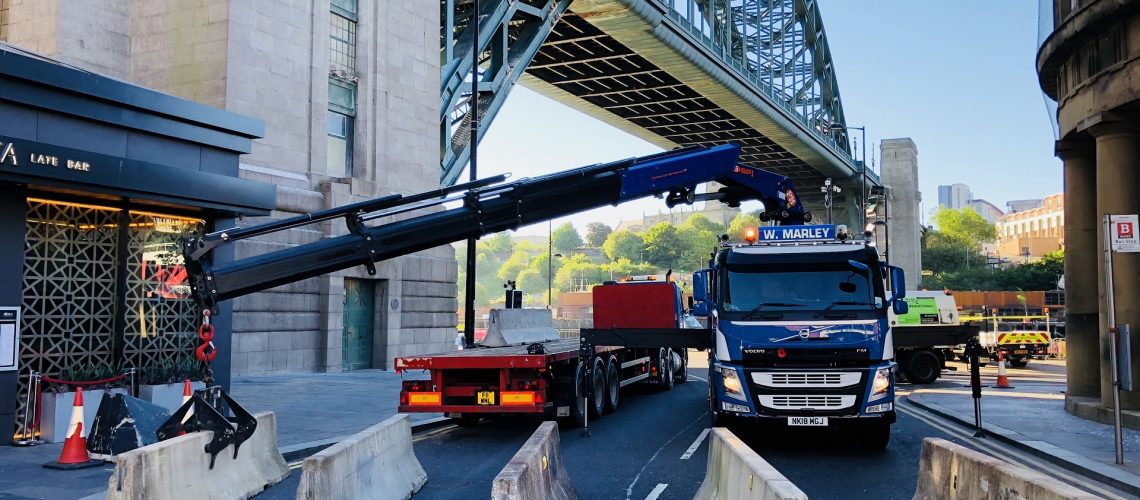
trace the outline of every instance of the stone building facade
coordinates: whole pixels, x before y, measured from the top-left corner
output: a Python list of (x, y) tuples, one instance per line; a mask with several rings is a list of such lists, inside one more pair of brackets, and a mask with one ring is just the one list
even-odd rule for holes
[[(905, 274), (908, 289), (917, 289), (921, 279), (921, 240), (922, 228), (920, 214), (921, 193), (918, 187), (918, 156), (916, 144), (909, 138), (885, 139), (880, 143), (881, 177), (883, 185), (886, 189), (886, 199), (878, 213), (885, 211), (886, 230), (876, 229), (876, 245), (885, 251), (890, 264), (902, 268)], [(869, 217), (868, 222), (873, 223), (875, 218)], [(881, 241), (889, 234), (889, 241)]]
[[(0, 0), (0, 36), (12, 44), (75, 66), (264, 121), (264, 138), (253, 141), (251, 153), (241, 157), (240, 177), (277, 185), (276, 208), (269, 217), (244, 218), (237, 225), (249, 225), (396, 193), (416, 193), (439, 187), (439, 9), (427, 9), (413, 0), (362, 2), (355, 0), (296, 2), (277, 0)], [(452, 248), (447, 246), (379, 263), (372, 277), (361, 266), (235, 299), (231, 359), (234, 374), (329, 371), (390, 366), (395, 356), (448, 350), (456, 328), (456, 265)], [(343, 222), (338, 220), (240, 242), (233, 248), (238, 259), (346, 233)]]
[[(1063, 162), (1064, 188), (1064, 218), (1067, 362), (1066, 408), (1072, 413), (1091, 418), (1105, 418), (1113, 402), (1108, 324), (1103, 247), (1102, 217), (1108, 215), (1140, 213), (1140, 116), (1135, 111), (1140, 103), (1140, 19), (1140, 3), (1109, 0), (1057, 0), (1042, 3), (1042, 19), (1051, 20), (1036, 57), (1039, 79), (1043, 92), (1057, 103), (1058, 135), (1054, 150)], [(1140, 266), (1140, 253), (1119, 253), (1114, 256), (1115, 322), (1140, 326)], [(1140, 397), (1140, 392), (1123, 392), (1120, 397), (1126, 425), (1140, 426)], [(1140, 373), (1140, 342), (1131, 345), (1132, 374)]]

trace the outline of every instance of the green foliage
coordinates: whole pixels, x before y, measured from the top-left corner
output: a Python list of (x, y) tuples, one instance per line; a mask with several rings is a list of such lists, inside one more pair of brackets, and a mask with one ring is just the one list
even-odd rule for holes
[(586, 225), (586, 242), (590, 247), (597, 248), (602, 247), (608, 237), (613, 231), (608, 225), (600, 222), (592, 222)]
[(942, 247), (923, 249), (923, 267), (933, 272), (933, 276), (923, 277), (922, 286), (929, 289), (946, 288), (953, 290), (988, 290), (1001, 291), (1030, 290), (1051, 290), (1056, 288), (1058, 278), (1063, 274), (1064, 268), (1063, 252), (1059, 251), (1047, 255), (1037, 262), (995, 269), (991, 269), (985, 265), (985, 257), (971, 252), (969, 268), (965, 266), (965, 258), (960, 248), (956, 251)]
[(590, 285), (599, 284), (609, 279), (609, 271), (601, 265), (592, 263), (583, 255), (575, 255), (566, 262), (555, 274), (554, 283), (556, 288), (561, 291), (575, 291), (588, 290)]
[(609, 272), (613, 280), (619, 280), (627, 276), (657, 274), (657, 268), (648, 263), (634, 263), (629, 259), (623, 257), (602, 267), (605, 271)]
[(538, 272), (543, 281), (548, 280), (548, 270), (557, 273), (559, 269), (563, 266), (565, 261), (569, 257), (555, 257), (550, 261), (551, 256), (546, 253), (541, 253), (532, 258), (527, 268)]
[(680, 229), (691, 228), (699, 230), (711, 231), (714, 235), (724, 233), (725, 227), (721, 224), (712, 221), (702, 214), (694, 214), (689, 216)]
[(480, 240), (477, 250), (486, 252), (497, 255), (510, 255), (513, 250), (514, 244), (508, 231), (503, 231)]
[(756, 227), (760, 226), (760, 220), (756, 215), (740, 213), (729, 223), (728, 234), (730, 241), (735, 242), (743, 242), (743, 232), (746, 227)]
[(520, 272), (527, 268), (531, 258), (525, 251), (520, 251), (516, 249), (511, 255), (509, 259), (502, 264), (497, 273), (498, 279), (504, 283), (510, 280), (516, 280)]
[(174, 360), (166, 360), (157, 364), (145, 367), (139, 370), (141, 384), (150, 385), (158, 385), (178, 383), (188, 379), (192, 381), (198, 381), (203, 380), (208, 365), (192, 356), (183, 356)]
[(682, 251), (683, 242), (677, 228), (667, 222), (661, 222), (650, 228), (646, 233), (644, 238), (645, 244), (645, 261), (661, 269), (678, 269), (682, 259), (683, 249)]
[[(97, 363), (93, 364), (74, 365), (64, 370), (58, 379), (70, 382), (87, 382), (106, 379), (116, 376), (120, 373), (117, 365), (110, 363)], [(74, 391), (76, 386), (43, 382), (43, 391), (57, 393)], [(104, 384), (83, 386), (84, 389), (101, 389), (123, 385), (118, 382)]]
[(517, 281), (517, 288), (524, 291), (525, 294), (531, 295), (544, 296), (547, 290), (548, 283), (544, 276), (534, 269), (529, 268), (523, 270), (518, 274)]
[(939, 240), (937, 244), (944, 243), (949, 246), (965, 246), (975, 250), (979, 249), (982, 243), (991, 242), (996, 239), (996, 230), (993, 224), (989, 223), (970, 207), (959, 209), (952, 209), (941, 207), (934, 215), (933, 219), (939, 229), (937, 235), (931, 237)]
[(552, 242), (554, 250), (560, 253), (567, 254), (572, 250), (576, 248), (582, 247), (584, 243), (580, 235), (571, 223), (567, 222), (554, 229), (552, 233)]
[(605, 254), (613, 261), (624, 259), (636, 262), (641, 260), (645, 245), (642, 237), (638, 234), (623, 230), (612, 233), (608, 236), (602, 247)]
[(689, 272), (706, 267), (710, 254), (714, 251), (717, 241), (716, 232), (685, 224), (679, 229), (678, 236), (681, 243), (681, 253), (678, 270)]

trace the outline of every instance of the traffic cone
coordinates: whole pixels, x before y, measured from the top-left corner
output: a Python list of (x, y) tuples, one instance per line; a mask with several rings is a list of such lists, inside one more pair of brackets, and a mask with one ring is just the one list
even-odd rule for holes
[[(190, 379), (185, 379), (182, 398), (180, 407), (189, 402), (192, 396), (192, 389)], [(181, 424), (185, 424), (194, 413), (193, 406), (191, 406), (182, 419)], [(185, 434), (185, 430), (180, 430), (179, 435)]]
[(1009, 383), (1005, 368), (1005, 362), (1003, 353), (999, 351), (998, 369), (997, 384), (991, 387), (998, 388), (1009, 389), (1014, 388)]
[(68, 436), (65, 440), (61, 456), (57, 462), (45, 464), (45, 468), (60, 470), (73, 470), (93, 467), (101, 465), (103, 461), (91, 460), (88, 454), (83, 423), (83, 405), (82, 388), (78, 387), (74, 399), (72, 413), (68, 429)]

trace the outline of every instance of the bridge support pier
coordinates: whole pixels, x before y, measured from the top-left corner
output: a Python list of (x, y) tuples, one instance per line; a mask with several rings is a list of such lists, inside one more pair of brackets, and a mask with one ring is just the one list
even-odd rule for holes
[(1099, 305), (1097, 300), (1098, 276), (1096, 262), (1100, 259), (1097, 250), (1099, 220), (1097, 218), (1097, 170), (1094, 144), (1090, 141), (1059, 141), (1055, 153), (1064, 161), (1064, 228), (1065, 256), (1064, 271), (1066, 295), (1065, 307), (1067, 366), (1067, 396), (1100, 397), (1100, 376)]
[[(1098, 257), (1103, 256), (1103, 239), (1101, 219), (1104, 214), (1140, 214), (1140, 162), (1140, 127), (1123, 123), (1109, 123), (1095, 126), (1090, 129), (1096, 140), (1096, 218)], [(1140, 327), (1140, 256), (1136, 253), (1115, 253), (1113, 257), (1113, 273), (1116, 319), (1117, 324), (1126, 323)], [(1111, 365), (1108, 358), (1110, 337), (1107, 331), (1106, 291), (1104, 279), (1099, 278), (1100, 302), (1100, 328), (1101, 378), (1100, 389), (1103, 406), (1110, 407), (1112, 402)], [(1120, 400), (1122, 409), (1140, 409), (1140, 392), (1121, 392)], [(1134, 342), (1131, 348), (1132, 370), (1135, 374), (1140, 368), (1140, 342)], [(1104, 277), (1104, 258), (1097, 258), (1098, 277)], [(1073, 193), (1077, 197), (1083, 194)]]

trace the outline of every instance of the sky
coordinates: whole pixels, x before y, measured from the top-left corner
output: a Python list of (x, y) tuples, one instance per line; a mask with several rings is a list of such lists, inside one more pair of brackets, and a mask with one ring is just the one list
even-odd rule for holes
[[(882, 139), (911, 137), (917, 145), (924, 218), (937, 204), (937, 185), (967, 183), (976, 198), (984, 199), (1003, 209), (1007, 200), (1044, 197), (1062, 190), (1061, 162), (1052, 155), (1053, 132), (1035, 71), (1037, 44), (1037, 1), (1027, 0), (961, 0), (954, 2), (902, 0), (819, 0), (848, 126), (867, 128), (868, 152), (878, 166), (878, 144)], [(479, 145), (478, 170), (480, 178), (509, 171), (516, 179), (656, 152), (659, 148), (517, 85)], [(554, 227), (569, 220), (582, 232), (588, 222), (600, 221), (614, 227), (619, 221), (668, 210), (662, 200), (649, 199), (593, 210), (554, 221)], [(518, 234), (546, 235), (546, 223), (519, 229)]]

